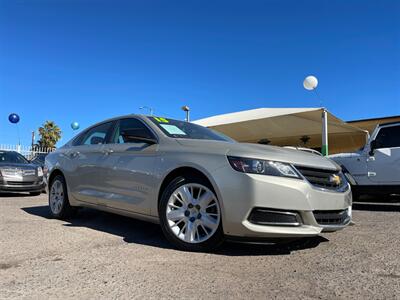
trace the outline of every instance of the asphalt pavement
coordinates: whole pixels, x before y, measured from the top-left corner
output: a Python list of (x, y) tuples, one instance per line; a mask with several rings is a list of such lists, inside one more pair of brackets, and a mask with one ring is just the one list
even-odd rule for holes
[(354, 206), (354, 225), (335, 233), (325, 234), (309, 240), (285, 245), (249, 245), (226, 243), (216, 253), (190, 253), (173, 249), (164, 238), (158, 225), (143, 222), (119, 216), (82, 208), (77, 217), (67, 222), (50, 218), (47, 206), (47, 195), (34, 197), (19, 195), (0, 195), (0, 298), (40, 299), (53, 298), (63, 299), (162, 298), (220, 299), (234, 298), (253, 299), (289, 298), (298, 299), (400, 299), (400, 203), (391, 203), (383, 205), (377, 200), (374, 204), (361, 203)]

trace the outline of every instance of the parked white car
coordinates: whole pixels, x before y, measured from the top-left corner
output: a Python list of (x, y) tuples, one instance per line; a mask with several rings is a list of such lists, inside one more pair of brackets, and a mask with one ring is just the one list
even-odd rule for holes
[(381, 195), (400, 194), (400, 122), (379, 124), (375, 129), (366, 145), (356, 153), (346, 153), (333, 155), (329, 156), (341, 166), (352, 186), (353, 198), (355, 200), (361, 195)]

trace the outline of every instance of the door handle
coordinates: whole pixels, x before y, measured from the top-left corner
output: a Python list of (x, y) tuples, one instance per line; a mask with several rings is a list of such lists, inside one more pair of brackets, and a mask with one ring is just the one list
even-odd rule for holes
[(105, 149), (107, 150), (103, 150), (103, 154), (108, 155), (114, 152), (114, 150), (112, 149)]
[(79, 156), (80, 152), (78, 151), (74, 151), (70, 153), (69, 156), (71, 158), (75, 158)]

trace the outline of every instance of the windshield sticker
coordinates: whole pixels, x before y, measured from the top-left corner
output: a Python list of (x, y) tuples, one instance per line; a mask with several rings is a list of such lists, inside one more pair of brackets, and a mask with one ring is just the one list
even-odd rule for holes
[(174, 125), (160, 124), (161, 127), (166, 130), (169, 134), (174, 135), (186, 135), (186, 133), (176, 126)]
[(161, 117), (153, 117), (154, 119), (160, 123), (168, 123), (170, 122), (166, 119)]

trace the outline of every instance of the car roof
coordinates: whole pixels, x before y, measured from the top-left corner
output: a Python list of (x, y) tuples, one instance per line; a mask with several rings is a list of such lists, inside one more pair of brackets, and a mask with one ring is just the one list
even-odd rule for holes
[(396, 124), (400, 125), (400, 122), (399, 121), (395, 121), (393, 122), (381, 123), (377, 126), (381, 126), (394, 125), (398, 125)]

